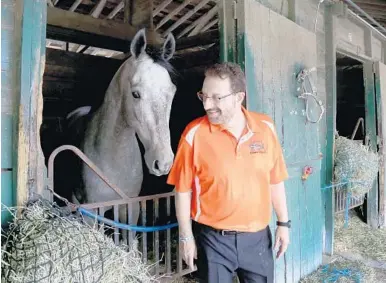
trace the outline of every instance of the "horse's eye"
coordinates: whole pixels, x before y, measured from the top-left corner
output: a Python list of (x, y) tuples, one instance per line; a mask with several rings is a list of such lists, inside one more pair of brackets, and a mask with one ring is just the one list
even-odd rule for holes
[(140, 96), (139, 92), (133, 91), (135, 92), (132, 92), (133, 97), (137, 99), (141, 98), (140, 97)]

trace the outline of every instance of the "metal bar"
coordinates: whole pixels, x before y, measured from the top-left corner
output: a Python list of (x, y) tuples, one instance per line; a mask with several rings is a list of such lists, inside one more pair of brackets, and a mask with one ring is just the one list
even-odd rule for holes
[(110, 201), (95, 203), (87, 204), (83, 204), (80, 206), (86, 209), (91, 209), (95, 207), (104, 206), (108, 206), (124, 204), (130, 204), (146, 200), (151, 200), (169, 197), (169, 196), (173, 196), (176, 194), (173, 192), (168, 192), (170, 193), (165, 193), (161, 194), (146, 196), (136, 197), (125, 199), (121, 199)]
[(364, 125), (364, 120), (363, 118), (359, 118), (357, 122), (351, 137), (351, 140), (353, 140), (356, 134), (360, 124), (362, 123), (362, 134), (366, 133), (365, 132)]
[[(146, 264), (147, 262), (147, 234), (148, 233), (144, 232), (142, 234), (142, 248), (143, 246), (142, 254), (142, 258), (144, 263)], [(146, 201), (141, 201), (141, 205), (142, 221), (142, 225), (145, 226), (146, 226), (146, 215), (147, 217), (146, 210)]]
[(52, 153), (49, 158), (48, 165), (48, 186), (53, 192), (54, 190), (54, 172), (53, 168), (54, 164), (54, 161), (57, 155), (61, 152), (67, 150), (69, 150), (76, 154), (79, 158), (81, 158), (84, 163), (93, 171), (111, 188), (121, 197), (125, 199), (126, 198), (127, 199), (128, 198), (126, 194), (121, 191), (121, 189), (114, 185), (105, 177), (101, 171), (84, 153), (74, 146), (68, 145), (64, 145), (55, 149)]
[[(155, 274), (158, 275), (159, 275), (160, 271), (160, 267), (159, 263), (160, 259), (159, 248), (159, 233), (157, 230), (154, 234), (154, 244), (155, 260)], [(154, 205), (153, 209), (154, 213), (154, 218), (153, 225), (155, 225), (155, 222), (158, 220), (159, 216), (159, 199), (155, 199), (154, 201)]]
[[(166, 270), (169, 275), (171, 272), (171, 229), (168, 229), (166, 232), (166, 259), (165, 257), (166, 265)], [(167, 219), (169, 219), (170, 215), (170, 210), (171, 212), (170, 205), (171, 203), (170, 198), (171, 198), (170, 196), (166, 198), (166, 207)]]
[[(128, 216), (128, 223), (132, 225), (134, 225), (138, 223), (134, 223), (133, 218), (133, 206), (129, 204), (127, 204)], [(128, 245), (130, 246), (133, 245), (134, 237), (134, 233), (133, 231), (129, 231), (128, 241)]]
[[(98, 212), (99, 215), (103, 217), (104, 217), (105, 211), (105, 207), (99, 207)], [(99, 224), (99, 222), (97, 223), (100, 225), (98, 225), (100, 229), (102, 229), (103, 232), (105, 227), (105, 224), (103, 222)]]
[[(118, 205), (114, 205), (113, 209), (114, 217), (114, 221), (119, 221), (119, 207)], [(119, 229), (115, 227), (114, 230), (114, 241), (117, 246), (119, 243)]]
[(360, 12), (369, 20), (374, 24), (380, 28), (380, 30), (382, 30), (386, 35), (386, 29), (379, 23), (375, 20), (362, 9), (360, 7), (350, 0), (342, 0), (353, 7)]

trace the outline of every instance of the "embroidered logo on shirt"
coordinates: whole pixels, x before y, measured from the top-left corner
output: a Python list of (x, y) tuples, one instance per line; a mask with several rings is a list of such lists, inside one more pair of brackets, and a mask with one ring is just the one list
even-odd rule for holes
[(266, 151), (264, 145), (262, 141), (256, 141), (252, 142), (249, 146), (250, 148), (250, 152), (251, 154), (258, 153), (265, 153)]

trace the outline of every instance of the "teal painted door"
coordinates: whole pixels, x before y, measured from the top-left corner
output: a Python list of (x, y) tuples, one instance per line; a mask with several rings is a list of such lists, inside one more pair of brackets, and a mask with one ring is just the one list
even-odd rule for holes
[[(275, 268), (275, 283), (296, 282), (316, 269), (322, 261), (323, 235), (324, 220), (322, 206), (322, 195), (320, 187), (321, 151), (319, 140), (319, 129), (322, 123), (311, 123), (307, 121), (305, 100), (298, 98), (300, 85), (297, 81), (296, 75), (304, 68), (308, 69), (316, 67), (316, 36), (286, 18), (270, 10), (254, 0), (238, 0), (235, 11), (236, 21), (228, 20), (220, 22), (222, 31), (232, 30), (228, 25), (235, 25), (237, 32), (236, 46), (237, 62), (244, 68), (247, 79), (247, 98), (246, 105), (249, 110), (266, 113), (274, 119), (277, 132), (283, 147), (286, 162), (290, 177), (285, 183), (289, 215), (293, 225), (290, 231), (290, 245), (284, 258), (276, 261)], [(310, 116), (313, 121), (320, 114), (318, 106), (310, 98), (309, 103)], [(310, 165), (313, 169), (313, 173), (307, 180), (302, 181), (303, 168)], [(274, 232), (276, 219), (273, 212), (271, 228)], [(316, 85), (316, 71), (311, 77)]]
[[(7, 207), (11, 207), (16, 205), (16, 198), (14, 176), (16, 168), (14, 160), (14, 154), (16, 149), (15, 144), (15, 132), (17, 117), (15, 109), (19, 88), (17, 77), (18, 68), (20, 67), (20, 49), (17, 48), (20, 41), (20, 37), (21, 21), (17, 16), (21, 9), (21, 5), (13, 0), (3, 0), (1, 3), (1, 31), (2, 35), (1, 46), (1, 79), (2, 83), (1, 90), (1, 171), (1, 204)], [(2, 208), (1, 219), (2, 226), (12, 218), (8, 211)]]
[[(2, 98), (1, 113), (1, 151), (2, 155), (1, 162), (1, 201), (5, 206), (10, 207), (23, 204), (31, 192), (42, 192), (45, 185), (40, 181), (45, 173), (40, 144), (40, 128), (42, 109), (42, 97), (41, 93), (45, 59), (46, 19), (47, 0), (26, 0), (22, 1), (4, 0), (0, 2), (2, 15), (1, 24), (2, 37), (1, 44), (1, 69), (2, 83), (1, 94)], [(2, 213), (2, 225), (11, 218), (9, 213)]]

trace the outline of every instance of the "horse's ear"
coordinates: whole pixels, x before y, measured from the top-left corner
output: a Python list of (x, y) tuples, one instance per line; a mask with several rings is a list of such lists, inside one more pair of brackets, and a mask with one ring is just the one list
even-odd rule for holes
[(162, 57), (166, 60), (168, 61), (169, 60), (173, 57), (175, 50), (175, 48), (176, 44), (175, 39), (172, 33), (169, 33), (164, 43), (162, 50)]
[(138, 30), (131, 43), (130, 49), (131, 55), (135, 57), (136, 59), (146, 48), (146, 43), (147, 45), (146, 38), (146, 33), (145, 28)]

